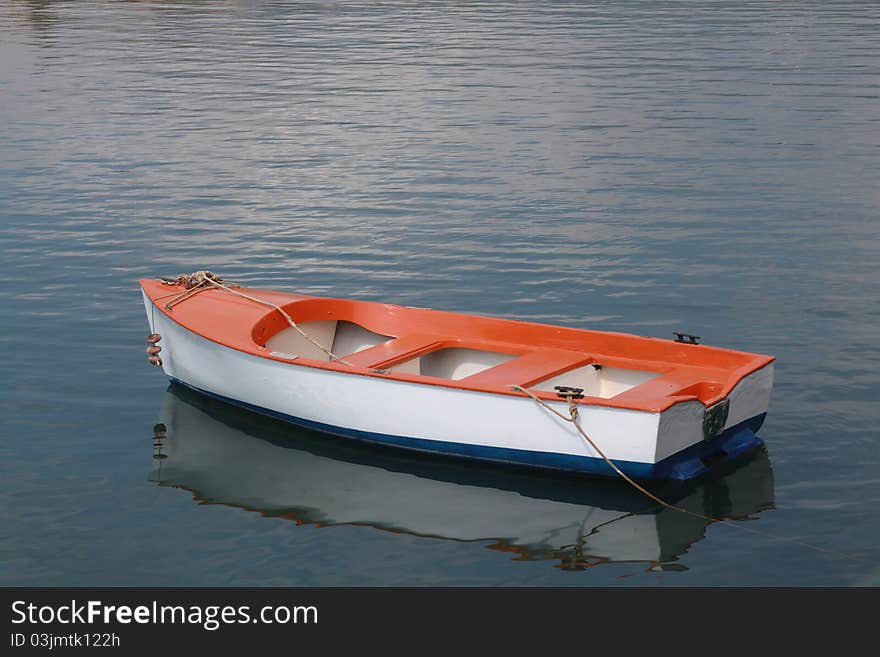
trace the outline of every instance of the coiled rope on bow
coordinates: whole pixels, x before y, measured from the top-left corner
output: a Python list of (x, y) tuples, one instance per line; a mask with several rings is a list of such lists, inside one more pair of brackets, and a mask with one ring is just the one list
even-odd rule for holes
[(351, 366), (351, 363), (337, 356), (305, 332), (282, 307), (274, 303), (252, 296), (240, 291), (242, 285), (222, 281), (222, 277), (205, 269), (188, 274), (182, 274), (173, 278), (162, 277), (162, 282), (168, 285), (183, 285), (187, 290), (164, 304), (166, 310), (171, 311), (174, 306), (200, 293), (210, 289), (220, 289), (239, 297), (272, 308), (282, 315), (290, 327), (294, 329), (303, 337), (327, 355), (331, 360)]

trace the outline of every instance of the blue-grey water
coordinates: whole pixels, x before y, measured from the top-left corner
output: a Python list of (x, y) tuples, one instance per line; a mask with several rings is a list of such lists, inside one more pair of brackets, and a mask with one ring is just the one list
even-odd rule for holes
[[(880, 5), (868, 2), (345, 2), (69, 2), (0, 0), (0, 381), (0, 585), (879, 585), (880, 572)], [(684, 495), (687, 508), (740, 517), (751, 532), (661, 512), (620, 486), (433, 462), (341, 445), (169, 389), (161, 372), (144, 362), (146, 324), (136, 279), (206, 268), (248, 285), (437, 308), (663, 337), (682, 329), (716, 345), (777, 355), (775, 396), (761, 434), (768, 453)], [(166, 422), (165, 459), (153, 459), (153, 424)]]

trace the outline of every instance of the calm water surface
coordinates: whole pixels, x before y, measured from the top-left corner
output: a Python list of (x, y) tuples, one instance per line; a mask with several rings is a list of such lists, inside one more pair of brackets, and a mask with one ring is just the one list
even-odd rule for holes
[[(880, 585), (880, 271), (880, 5), (854, 2), (533, 2), (497, 3), (65, 2), (0, 0), (0, 247), (1, 253), (0, 584), (545, 585)], [(763, 436), (768, 454), (680, 496), (687, 508), (740, 517), (759, 535), (660, 511), (619, 485), (468, 467), (341, 445), (175, 391), (143, 358), (145, 323), (136, 278), (202, 269), (252, 285), (667, 337), (676, 329), (698, 334), (713, 344), (777, 355), (777, 384)], [(153, 460), (152, 427), (159, 419), (168, 425), (163, 459)]]

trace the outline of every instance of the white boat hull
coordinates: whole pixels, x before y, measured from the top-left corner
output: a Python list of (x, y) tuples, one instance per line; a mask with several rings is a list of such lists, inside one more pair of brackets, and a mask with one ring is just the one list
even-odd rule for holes
[[(357, 375), (266, 359), (223, 346), (187, 330), (156, 309), (144, 295), (152, 332), (162, 334), (163, 371), (172, 379), (206, 394), (307, 427), (341, 436), (415, 450), (538, 467), (611, 475), (614, 471), (571, 425), (543, 409), (533, 399)], [(754, 434), (767, 410), (772, 382), (772, 363), (744, 378), (729, 395), (731, 405), (724, 432), (707, 442), (702, 433), (704, 405), (697, 401), (682, 402), (658, 413), (603, 406), (579, 406), (581, 425), (600, 449), (626, 473), (642, 479), (689, 479), (709, 471), (708, 461), (731, 459), (762, 444)], [(567, 416), (566, 402), (550, 403)]]

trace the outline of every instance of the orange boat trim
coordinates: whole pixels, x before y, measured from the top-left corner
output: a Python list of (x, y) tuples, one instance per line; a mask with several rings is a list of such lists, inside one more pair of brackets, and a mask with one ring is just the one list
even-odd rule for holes
[[(247, 288), (247, 294), (282, 307), (298, 324), (322, 320), (350, 321), (374, 332), (394, 339), (352, 354), (339, 354), (347, 363), (274, 355), (264, 343), (289, 325), (279, 312), (216, 288), (203, 291), (168, 310), (164, 303), (185, 291), (184, 287), (144, 278), (140, 285), (157, 310), (186, 329), (210, 341), (241, 352), (295, 366), (486, 393), (523, 396), (508, 387), (513, 384), (529, 387), (572, 369), (589, 365), (656, 372), (659, 376), (609, 398), (587, 396), (577, 403), (658, 413), (679, 402), (697, 399), (708, 406), (724, 399), (741, 379), (771, 363), (775, 357), (628, 334), (585, 330), (373, 302), (317, 297)], [(514, 356), (510, 360), (458, 380), (392, 371), (376, 371), (441, 348), (473, 349)], [(553, 391), (533, 390), (537, 396), (548, 401), (559, 401)]]

